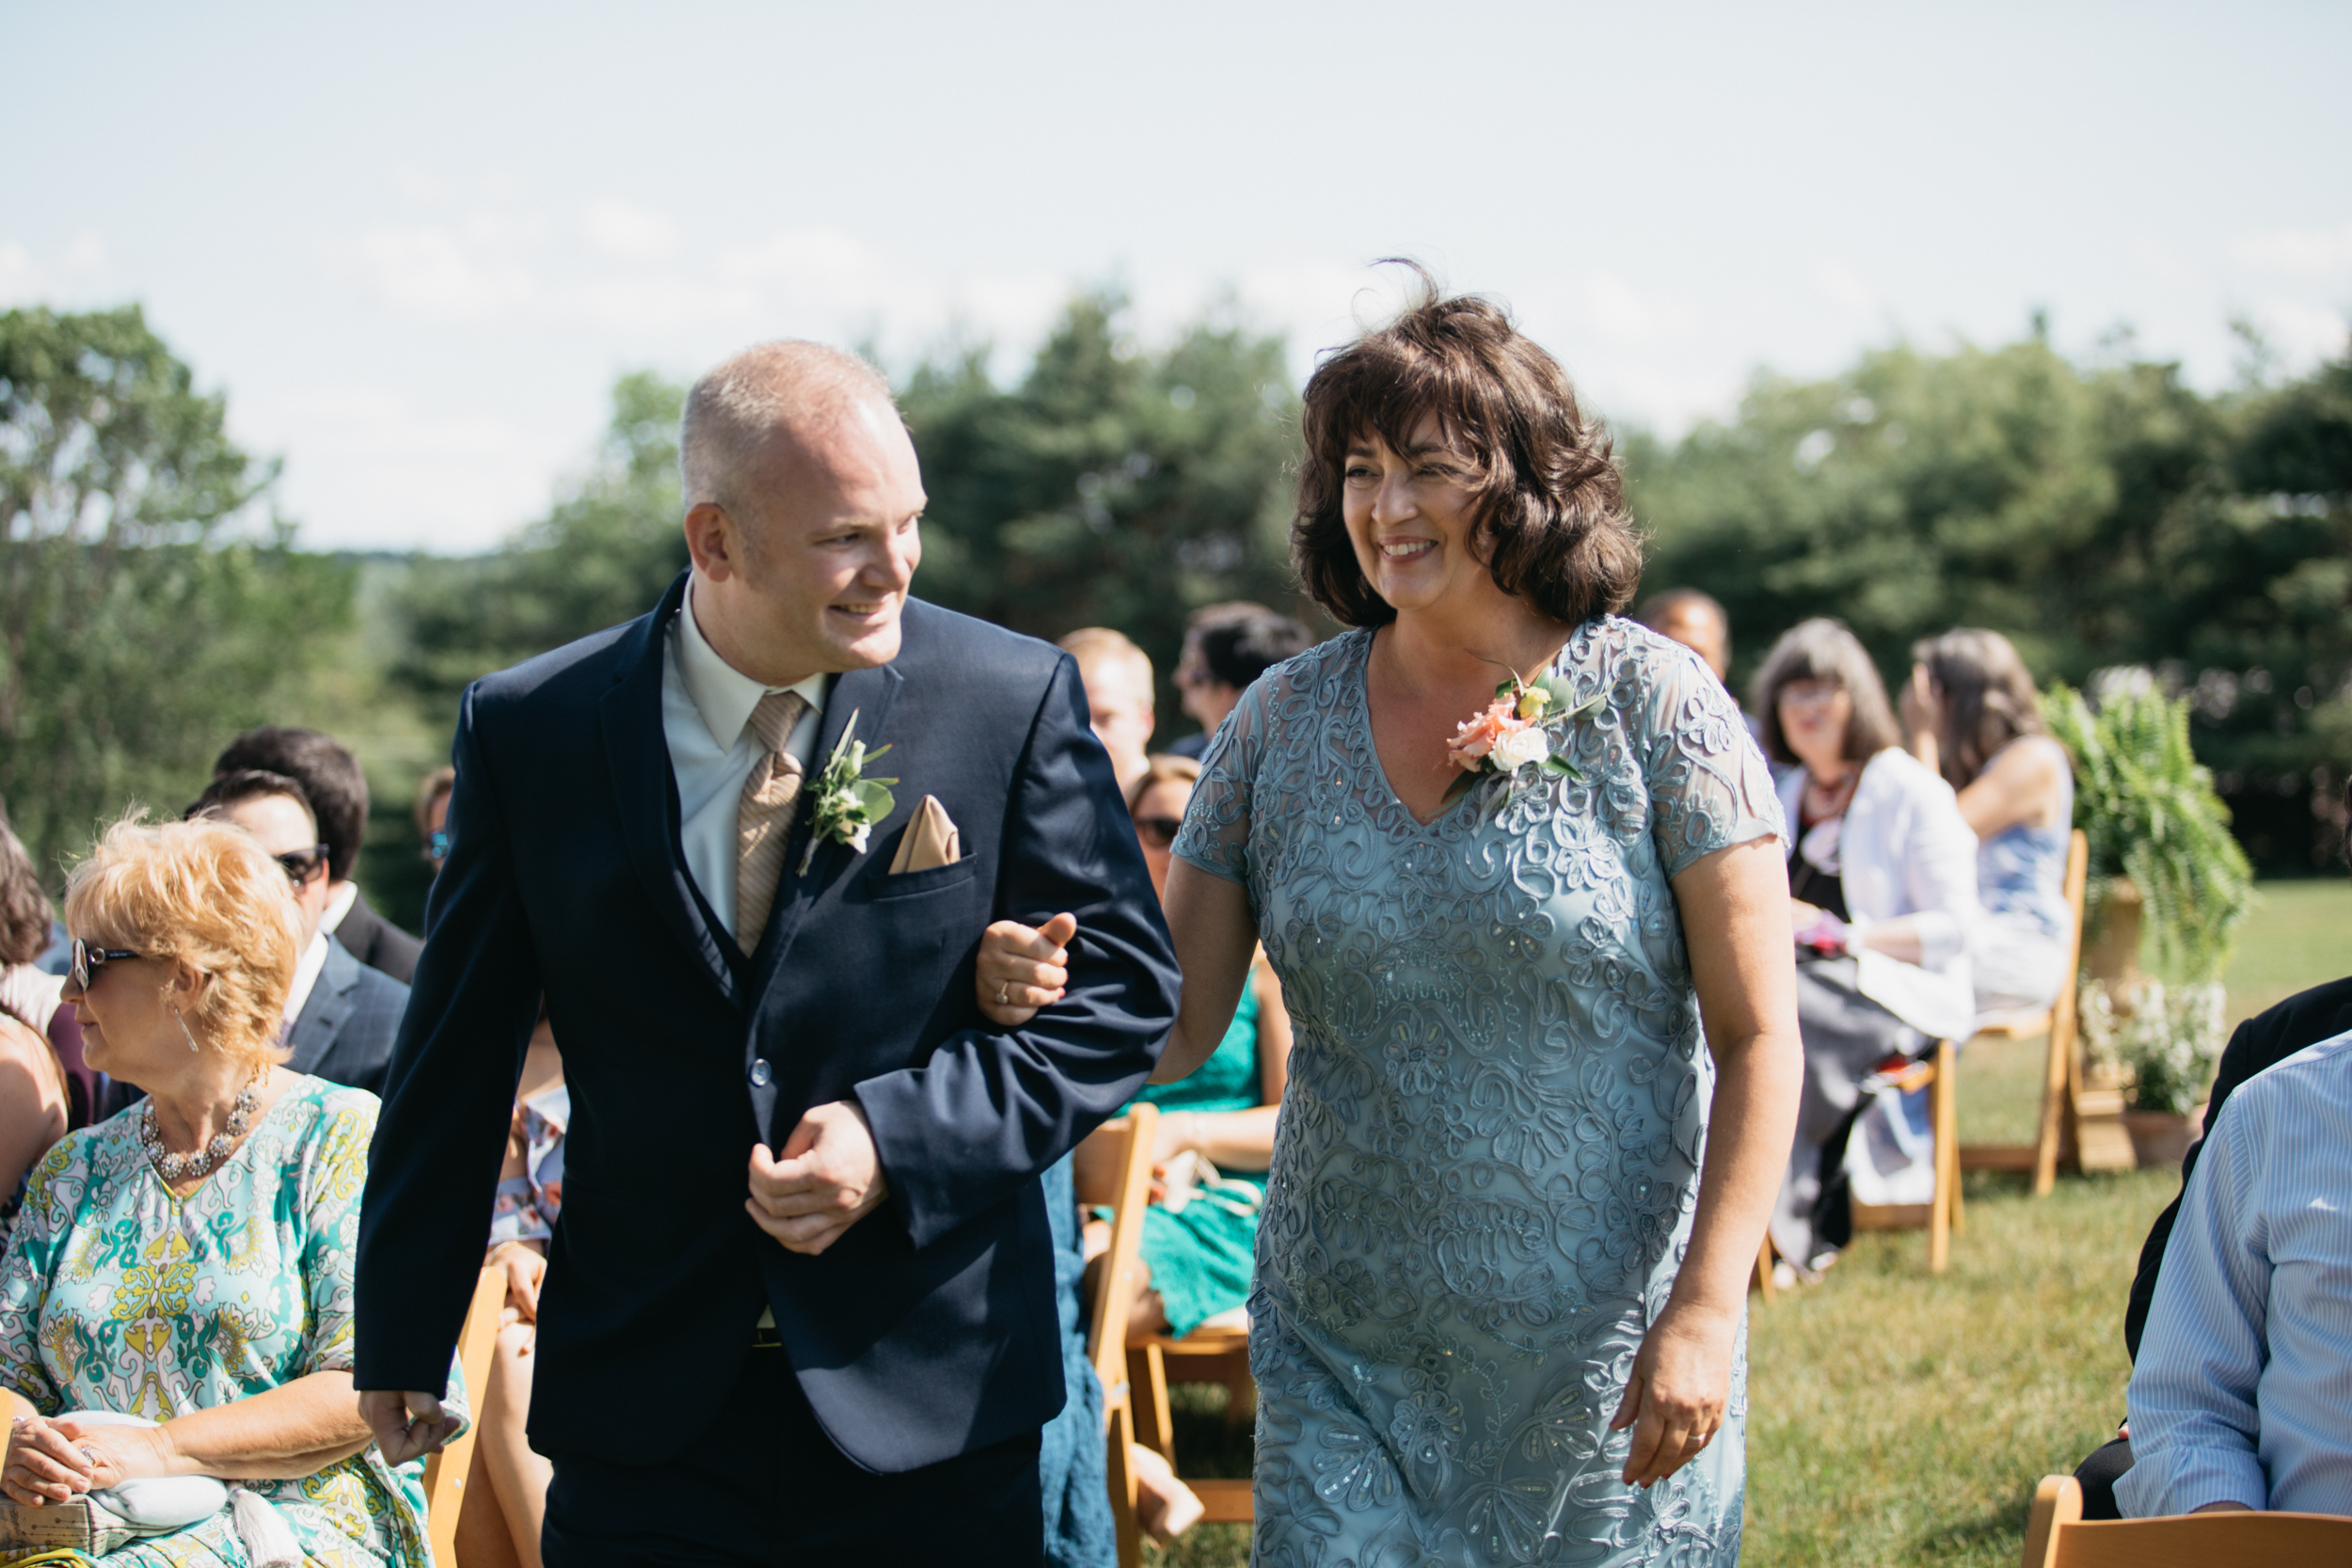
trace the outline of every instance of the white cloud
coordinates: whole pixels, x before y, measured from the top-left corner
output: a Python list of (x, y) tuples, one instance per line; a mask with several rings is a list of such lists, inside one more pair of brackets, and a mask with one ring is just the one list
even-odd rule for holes
[(580, 219), (580, 231), (592, 248), (601, 255), (623, 261), (650, 262), (668, 259), (681, 248), (684, 239), (676, 225), (662, 213), (616, 198), (607, 198), (591, 203)]
[(2246, 236), (2233, 243), (2228, 249), (2232, 260), (2249, 270), (2313, 279), (2339, 279), (2352, 272), (2352, 220), (2327, 230), (2280, 230)]
[(69, 305), (87, 301), (103, 291), (110, 258), (105, 242), (93, 231), (80, 231), (44, 261), (28, 246), (13, 239), (0, 239), (0, 307), (30, 304)]
[(2344, 310), (2312, 306), (2292, 300), (2271, 299), (2258, 303), (2249, 313), (2268, 342), (2290, 366), (2301, 366), (2338, 356), (2346, 350), (2348, 324)]
[(457, 226), (427, 225), (373, 228), (350, 241), (329, 245), (329, 257), (359, 272), (376, 293), (403, 315), (428, 321), (469, 321), (514, 313), (533, 306), (543, 290), (528, 258), (544, 232), (536, 222), (485, 215)]
[(287, 455), (278, 503), (301, 524), (300, 539), (308, 547), (419, 547), (457, 554), (491, 548), (548, 503), (552, 475), (578, 456), (579, 436), (549, 438), (492, 416), (425, 407), (401, 393), (363, 385), (316, 387), (283, 398), (242, 400), (231, 404), (232, 433), (249, 450)]
[(1878, 314), (1880, 302), (1874, 291), (1852, 268), (1836, 258), (1824, 257), (1817, 261), (1811, 270), (1810, 280), (1820, 295), (1855, 317)]

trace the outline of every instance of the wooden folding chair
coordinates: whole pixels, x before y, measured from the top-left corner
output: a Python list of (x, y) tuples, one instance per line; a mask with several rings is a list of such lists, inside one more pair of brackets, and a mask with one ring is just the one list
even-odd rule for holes
[(1933, 1050), (1890, 1084), (1887, 1092), (1909, 1093), (1924, 1087), (1929, 1091), (1934, 1151), (1934, 1182), (1931, 1199), (1926, 1204), (1871, 1205), (1854, 1201), (1850, 1208), (1854, 1231), (1927, 1228), (1929, 1235), (1929, 1270), (1939, 1275), (1947, 1267), (1950, 1232), (1965, 1227), (1957, 1142), (1956, 1053), (1951, 1040), (1938, 1040)]
[(1104, 1391), (1108, 1485), (1120, 1568), (1141, 1568), (1141, 1533), (1136, 1513), (1137, 1479), (1128, 1452), (1136, 1436), (1135, 1399), (1126, 1363), (1126, 1328), (1140, 1289), (1140, 1245), (1156, 1136), (1157, 1108), (1138, 1103), (1089, 1135), (1073, 1165), (1081, 1204), (1107, 1207), (1112, 1212), (1110, 1249), (1103, 1261), (1088, 1338), (1089, 1354)]
[(469, 1405), (474, 1416), (464, 1433), (427, 1459), (423, 1477), (429, 1537), (435, 1562), (456, 1565), (456, 1537), (466, 1481), (469, 1475), (506, 1294), (506, 1275), (501, 1269), (483, 1268), (459, 1336), (457, 1354)]
[(2023, 1568), (2280, 1568), (2286, 1564), (2352, 1562), (2352, 1518), (2309, 1513), (2259, 1512), (2209, 1513), (2129, 1521), (2083, 1521), (2080, 1485), (2069, 1475), (2050, 1475), (2041, 1481), (2033, 1502), (2022, 1559)]
[(2088, 838), (2079, 829), (2072, 833), (2064, 891), (2074, 920), (2060, 991), (2052, 1007), (2044, 1012), (2007, 1017), (1979, 1030), (1976, 1038), (2025, 1038), (2039, 1035), (2046, 1037), (2045, 1068), (2037, 1136), (2032, 1144), (1970, 1146), (1960, 1149), (1961, 1168), (2031, 1173), (2034, 1196), (2048, 1195), (2061, 1161), (2092, 1168), (2121, 1168), (2133, 1163), (2121, 1120), (2122, 1101), (2118, 1093), (2085, 1088), (2079, 1048), (2078, 988), (2087, 888)]
[(1760, 1296), (1762, 1303), (1769, 1305), (1776, 1300), (1777, 1289), (1773, 1276), (1773, 1270), (1776, 1255), (1768, 1230), (1759, 1245), (1758, 1256), (1751, 1279), (1751, 1288)]
[[(1129, 1374), (1136, 1390), (1137, 1424), (1143, 1438), (1174, 1466), (1176, 1459), (1168, 1386), (1173, 1382), (1222, 1383), (1229, 1390), (1229, 1425), (1255, 1398), (1255, 1386), (1248, 1368), (1248, 1330), (1202, 1325), (1182, 1338), (1164, 1334), (1135, 1337), (1127, 1342)], [(1254, 1510), (1251, 1482), (1248, 1479), (1180, 1477), (1204, 1505), (1203, 1523), (1253, 1523)]]

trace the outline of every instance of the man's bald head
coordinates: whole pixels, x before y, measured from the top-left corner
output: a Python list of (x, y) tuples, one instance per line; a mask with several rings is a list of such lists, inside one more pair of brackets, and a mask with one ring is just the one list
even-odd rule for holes
[(828, 424), (868, 404), (896, 413), (890, 388), (882, 373), (862, 358), (814, 341), (785, 340), (755, 345), (719, 364), (695, 382), (686, 400), (681, 427), (680, 462), (686, 503), (739, 504), (746, 475), (756, 462), (762, 444), (781, 426), (802, 431)]

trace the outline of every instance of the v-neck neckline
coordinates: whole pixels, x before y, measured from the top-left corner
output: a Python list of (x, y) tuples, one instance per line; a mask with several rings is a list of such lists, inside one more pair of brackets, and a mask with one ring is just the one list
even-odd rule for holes
[[(1365, 632), (1357, 660), (1356, 683), (1358, 703), (1357, 721), (1362, 727), (1364, 744), (1372, 759), (1373, 770), (1389, 802), (1411, 823), (1415, 832), (1422, 832), (1441, 825), (1484, 787), (1477, 780), (1443, 804), (1431, 818), (1421, 819), (1396, 790), (1380, 755), (1371, 719), (1369, 683), (1371, 655), (1378, 628), (1369, 628)], [(1547, 664), (1556, 663), (1557, 656)]]

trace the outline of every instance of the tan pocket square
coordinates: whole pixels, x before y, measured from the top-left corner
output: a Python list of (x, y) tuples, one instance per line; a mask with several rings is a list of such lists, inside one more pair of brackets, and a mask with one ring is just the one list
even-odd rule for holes
[(891, 876), (918, 872), (954, 863), (961, 859), (960, 832), (935, 796), (926, 795), (902, 838), (890, 869)]

